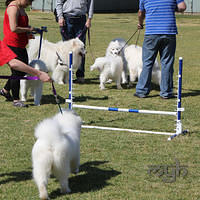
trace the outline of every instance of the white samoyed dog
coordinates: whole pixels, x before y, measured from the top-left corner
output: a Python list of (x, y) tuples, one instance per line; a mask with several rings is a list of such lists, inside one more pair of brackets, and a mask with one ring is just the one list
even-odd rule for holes
[[(129, 45), (129, 46), (125, 48), (124, 53), (125, 58), (127, 62), (128, 70), (129, 68), (130, 83), (132, 83), (137, 79), (135, 78), (139, 78), (142, 71), (143, 64), (142, 57), (142, 47), (134, 45)], [(157, 84), (160, 85), (161, 79), (161, 72), (160, 67), (156, 58), (154, 65), (153, 64), (152, 75), (152, 81)]]
[[(85, 54), (86, 53), (84, 43), (80, 40), (77, 38), (66, 41), (60, 41), (56, 43), (49, 42), (48, 40), (42, 39), (40, 58), (46, 65), (49, 71), (52, 72), (52, 78), (56, 83), (61, 84), (65, 84), (68, 82), (69, 60), (69, 53), (72, 52), (73, 54), (73, 69), (75, 70), (79, 68), (81, 64), (82, 58)], [(39, 52), (39, 48), (40, 38), (38, 35), (35, 39), (31, 40), (29, 40), (29, 46), (27, 50), (28, 52), (29, 60), (37, 59)]]
[(42, 122), (38, 124), (35, 130), (35, 136), (37, 140), (33, 147), (32, 152), (33, 177), (39, 191), (39, 197), (44, 200), (44, 199), (48, 199), (47, 187), (49, 175), (53, 174), (59, 181), (62, 193), (68, 193), (71, 191), (68, 182), (68, 178), (70, 173), (78, 173), (80, 162), (80, 136), (82, 120), (74, 111), (67, 110), (60, 113), (55, 115), (54, 117), (43, 120)]
[[(27, 99), (27, 95), (29, 88), (31, 91), (31, 95), (34, 96), (34, 105), (40, 105), (41, 97), (42, 97), (43, 83), (41, 80), (20, 80), (20, 89), (21, 101), (26, 101)], [(40, 70), (41, 71), (48, 72), (47, 68), (44, 62), (40, 60), (32, 60), (29, 65), (36, 69)], [(29, 76), (31, 75), (28, 75), (25, 77)]]
[(121, 77), (123, 66), (122, 58), (120, 56), (116, 55), (115, 57), (111, 56), (108, 56), (96, 58), (96, 59), (93, 65), (89, 67), (92, 72), (95, 68), (96, 69), (100, 71), (100, 88), (101, 90), (105, 89), (105, 83), (110, 79), (111, 79), (116, 82), (117, 88), (118, 89), (122, 89), (121, 84)]
[(109, 44), (106, 51), (106, 56), (111, 56), (115, 57), (117, 55), (122, 57), (123, 64), (122, 77), (121, 75), (122, 81), (120, 81), (124, 84), (128, 82), (128, 73), (127, 64), (126, 60), (124, 56), (124, 50), (127, 45), (126, 46), (126, 41), (124, 39), (120, 38), (115, 38), (117, 39), (113, 39)]

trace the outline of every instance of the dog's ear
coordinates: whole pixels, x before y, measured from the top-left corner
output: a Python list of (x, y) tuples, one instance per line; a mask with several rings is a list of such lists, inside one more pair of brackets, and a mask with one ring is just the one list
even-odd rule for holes
[(76, 47), (79, 39), (78, 38), (77, 36), (74, 40), (73, 38), (73, 44), (72, 42), (74, 48), (75, 47)]

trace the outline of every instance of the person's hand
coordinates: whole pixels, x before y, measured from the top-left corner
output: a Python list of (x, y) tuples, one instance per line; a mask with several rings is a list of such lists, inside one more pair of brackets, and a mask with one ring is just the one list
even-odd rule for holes
[(34, 34), (30, 33), (27, 33), (28, 37), (28, 39), (35, 39), (35, 38)]
[(28, 26), (29, 30), (27, 31), (30, 32), (34, 31), (35, 28), (31, 26)]
[(137, 25), (138, 29), (143, 29), (143, 24), (139, 24)]
[(89, 28), (91, 27), (91, 20), (92, 19), (88, 18), (85, 25), (88, 29)]
[(41, 81), (46, 82), (52, 82), (52, 80), (46, 72), (43, 72), (41, 70), (38, 76)]
[(60, 27), (61, 25), (61, 27), (65, 25), (65, 21), (64, 18), (60, 18), (58, 21)]

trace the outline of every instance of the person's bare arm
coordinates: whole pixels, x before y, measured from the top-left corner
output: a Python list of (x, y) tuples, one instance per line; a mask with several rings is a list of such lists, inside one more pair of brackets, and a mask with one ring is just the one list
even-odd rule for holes
[(27, 65), (19, 60), (15, 59), (12, 59), (12, 60), (8, 62), (9, 67), (18, 71), (21, 71), (34, 76), (37, 76), (41, 81), (46, 82), (50, 82), (51, 80), (51, 79), (47, 73), (45, 72), (40, 71), (31, 67), (28, 65)]
[(138, 29), (143, 29), (143, 25), (145, 17), (145, 12), (140, 10), (138, 12)]
[(8, 6), (7, 13), (9, 18), (9, 22), (11, 31), (16, 33), (31, 32), (34, 28), (30, 26), (26, 27), (22, 27), (18, 26), (17, 21), (17, 20), (19, 13), (19, 8), (16, 6), (10, 6), (9, 8)]

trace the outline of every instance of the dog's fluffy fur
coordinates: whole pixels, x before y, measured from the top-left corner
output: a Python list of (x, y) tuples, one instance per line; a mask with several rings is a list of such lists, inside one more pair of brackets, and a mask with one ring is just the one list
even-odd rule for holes
[[(43, 86), (43, 82), (39, 80), (20, 80), (20, 87), (21, 101), (26, 101), (27, 97), (27, 93), (30, 88), (31, 92), (31, 95), (34, 96), (34, 104), (36, 105), (40, 105), (40, 103), (42, 95)], [(32, 67), (41, 71), (48, 72), (47, 68), (44, 62), (40, 60), (32, 60), (30, 64)]]
[(126, 46), (126, 41), (124, 39), (120, 38), (115, 38), (117, 39), (113, 39), (109, 44), (106, 51), (106, 56), (113, 56), (113, 57), (117, 56), (121, 56), (122, 58), (123, 63), (122, 78), (121, 76), (122, 80), (121, 82), (123, 83), (123, 84), (128, 82), (128, 73), (127, 64), (126, 60), (124, 56), (124, 50)]
[(120, 56), (116, 55), (115, 57), (111, 56), (100, 57), (96, 59), (94, 64), (91, 67), (90, 65), (90, 70), (93, 71), (94, 69), (98, 69), (100, 72), (100, 88), (101, 90), (105, 89), (105, 83), (110, 79), (114, 80), (116, 82), (117, 88), (118, 89), (122, 89), (121, 84), (121, 78), (122, 70), (123, 66), (122, 59)]
[(34, 180), (37, 185), (39, 191), (39, 195), (41, 199), (48, 199), (48, 195), (47, 190), (48, 179), (51, 173), (56, 176), (59, 181), (61, 188), (61, 193), (68, 193), (71, 191), (68, 184), (68, 178), (70, 173), (77, 173), (79, 168), (80, 160), (80, 134), (82, 121), (80, 117), (73, 112), (74, 111), (63, 111), (63, 114), (60, 113), (51, 118), (46, 119), (39, 123), (35, 130), (35, 136), (37, 140), (33, 147), (32, 152), (33, 176)]
[[(80, 40), (77, 38), (66, 41), (60, 41), (56, 43), (49, 42), (48, 40), (43, 39), (42, 41), (40, 58), (46, 65), (49, 71), (52, 72), (52, 79), (56, 82), (60, 84), (62, 84), (67, 83), (68, 79), (68, 73), (67, 75), (69, 68), (69, 52), (73, 52), (73, 69), (77, 69), (81, 64), (82, 58), (85, 54), (85, 50), (84, 43)], [(27, 51), (28, 51), (29, 60), (37, 59), (39, 51), (39, 47), (40, 37), (36, 37), (35, 39), (31, 40), (29, 40), (29, 46)]]
[[(124, 51), (125, 58), (127, 62), (127, 64), (129, 71), (130, 79), (130, 83), (132, 83), (137, 79), (135, 78), (139, 78), (142, 71), (143, 64), (142, 59), (142, 48), (139, 46), (133, 45), (129, 45), (131, 46), (126, 47)], [(159, 65), (157, 59), (156, 60), (153, 67), (152, 72), (152, 81), (157, 84), (160, 85), (161, 77), (161, 73)]]

